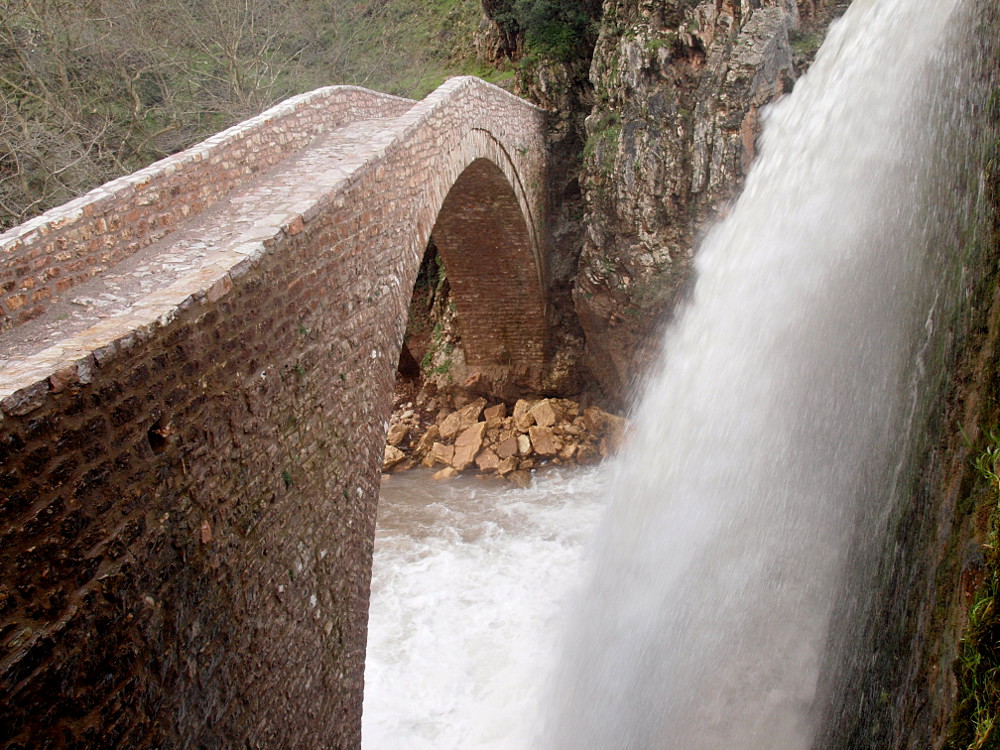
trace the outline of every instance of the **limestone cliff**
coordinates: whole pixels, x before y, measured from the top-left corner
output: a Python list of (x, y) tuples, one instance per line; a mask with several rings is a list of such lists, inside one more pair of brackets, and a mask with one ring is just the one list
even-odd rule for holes
[(736, 198), (754, 154), (762, 107), (792, 89), (797, 67), (809, 57), (830, 18), (834, 3), (767, 0), (740, 3), (729, 0), (605, 0), (603, 20), (590, 71), (595, 105), (586, 120), (586, 142), (581, 182), (586, 203), (584, 240), (574, 287), (575, 307), (586, 338), (586, 361), (607, 394), (625, 394), (633, 376), (643, 371), (657, 349), (659, 324), (672, 313), (691, 277), (692, 258), (701, 232)]
[(625, 402), (632, 377), (643, 372), (658, 348), (660, 323), (672, 313), (690, 279), (693, 255), (701, 233), (737, 196), (754, 155), (762, 107), (788, 91), (810, 61), (833, 15), (847, 5), (847, 0), (607, 0), (585, 4), (592, 23), (582, 28), (579, 42), (558, 56), (531, 47), (530, 29), (524, 29), (523, 10), (534, 4), (529, 0), (487, 0), (482, 4), (492, 23), (479, 47), (494, 57), (511, 57), (520, 63), (515, 89), (550, 111), (550, 165), (549, 204), (550, 270), (555, 363), (549, 385), (553, 392), (567, 394), (598, 385), (605, 403), (621, 407)]

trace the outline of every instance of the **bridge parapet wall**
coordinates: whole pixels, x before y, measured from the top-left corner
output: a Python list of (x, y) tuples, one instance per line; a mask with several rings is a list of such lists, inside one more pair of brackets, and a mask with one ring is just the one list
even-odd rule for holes
[[(430, 233), (460, 177), (477, 174), (469, 165), (487, 162), (504, 176), (525, 219), (532, 253), (541, 232), (544, 141), (543, 112), (491, 85), (455, 78), (428, 99), (391, 121), (348, 127), (289, 159), (264, 182), (275, 206), (241, 218), (248, 228), (221, 241), (201, 268), (140, 299), (123, 315), (107, 320), (0, 373), (0, 681), (0, 723), (17, 743), (89, 747), (358, 747), (369, 583), (379, 476), (390, 398), (413, 283)], [(539, 283), (515, 285), (511, 319), (529, 309), (544, 317), (542, 270), (522, 256), (519, 261)], [(515, 269), (484, 254), (470, 257), (485, 275), (511, 276)], [(469, 191), (491, 209), (489, 191)], [(264, 205), (250, 194), (243, 203), (250, 209)]]
[(52, 297), (98, 274), (173, 231), (176, 226), (200, 214), (230, 192), (306, 146), (324, 132), (360, 120), (396, 117), (414, 106), (414, 101), (351, 86), (333, 86), (296, 96), (251, 119), (227, 129), (197, 145), (109, 183), (0, 235), (0, 332), (43, 315)]

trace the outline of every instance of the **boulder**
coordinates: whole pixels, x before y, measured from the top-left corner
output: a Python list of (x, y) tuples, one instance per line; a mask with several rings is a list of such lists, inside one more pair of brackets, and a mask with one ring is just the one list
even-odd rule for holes
[(405, 439), (409, 432), (409, 424), (403, 421), (402, 421), (390, 426), (387, 437), (387, 443), (392, 446), (397, 446)]
[(403, 461), (407, 456), (399, 449), (392, 445), (387, 445), (385, 449), (382, 470), (383, 472), (387, 472)]
[(570, 422), (562, 425), (562, 430), (565, 434), (570, 435), (575, 437), (579, 436), (583, 433), (583, 429), (575, 424), (574, 422)]
[(437, 472), (432, 476), (432, 479), (437, 480), (448, 479), (457, 476), (459, 472), (454, 468), (449, 466), (444, 468)]
[(518, 460), (516, 456), (511, 456), (500, 461), (500, 462), (497, 468), (497, 473), (504, 476), (518, 469)]
[(578, 403), (574, 401), (566, 399), (551, 399), (550, 401), (563, 420), (570, 421), (578, 417), (580, 411), (580, 407)]
[(454, 454), (451, 465), (459, 471), (463, 470), (469, 466), (481, 449), (486, 428), (486, 422), (477, 422), (463, 431), (456, 440), (454, 448)]
[(534, 423), (534, 418), (531, 414), (532, 403), (520, 398), (516, 403), (514, 407), (513, 414), (514, 426), (521, 432), (527, 432), (529, 427)]
[(601, 451), (606, 457), (613, 454), (619, 450), (624, 440), (626, 430), (628, 423), (626, 419), (606, 412), (596, 407), (591, 406), (585, 410), (584, 415), (585, 424), (590, 432), (596, 437), (601, 437)]
[(601, 454), (595, 446), (591, 444), (584, 444), (579, 446), (575, 456), (577, 464), (582, 465), (589, 464), (598, 462), (601, 458)]
[(529, 435), (521, 434), (517, 436), (518, 451), (521, 456), (526, 456), (531, 454), (532, 450), (532, 444)]
[(415, 466), (417, 462), (412, 456), (408, 456), (407, 458), (393, 468), (393, 472), (402, 472), (407, 471)]
[(542, 427), (534, 426), (529, 429), (530, 440), (536, 454), (543, 456), (555, 456), (559, 449), (554, 436), (552, 429), (548, 427)]
[(538, 402), (532, 407), (529, 413), (533, 419), (535, 424), (541, 427), (551, 427), (558, 421), (559, 416), (551, 401), (547, 399)]
[(573, 458), (577, 451), (579, 446), (575, 443), (567, 443), (558, 451), (558, 458), (564, 461), (569, 461)]
[(485, 409), (483, 413), (483, 418), (488, 422), (494, 419), (504, 419), (507, 415), (506, 410), (506, 406), (504, 403), (500, 403)]
[(481, 471), (494, 471), (500, 466), (500, 459), (496, 453), (488, 447), (479, 453), (475, 460), (476, 464)]
[(451, 464), (454, 457), (455, 450), (454, 446), (443, 444), (439, 442), (434, 442), (428, 456), (434, 462), (438, 463)]
[(428, 454), (437, 438), (441, 436), (437, 425), (431, 425), (423, 434), (412, 451), (413, 456), (420, 458)]
[[(495, 449), (497, 454), (500, 459), (506, 459), (516, 455), (519, 451), (518, 438), (514, 436), (510, 436), (505, 439), (498, 442)], [(523, 436), (525, 437), (527, 441), (527, 436)]]
[(439, 424), (440, 436), (446, 439), (450, 439), (477, 422), (482, 411), (486, 404), (485, 399), (479, 398), (460, 409), (446, 416)]

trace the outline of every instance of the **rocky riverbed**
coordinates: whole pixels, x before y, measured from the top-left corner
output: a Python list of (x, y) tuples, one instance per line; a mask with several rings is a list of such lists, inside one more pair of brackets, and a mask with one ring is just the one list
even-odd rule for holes
[(618, 451), (627, 429), (627, 420), (594, 406), (584, 407), (572, 400), (552, 398), (492, 403), (481, 397), (470, 400), (458, 396), (451, 407), (436, 407), (436, 402), (404, 401), (396, 405), (389, 426), (383, 468), (384, 473), (400, 472), (418, 465), (440, 468), (434, 476), (438, 479), (446, 479), (465, 472), (502, 476), (520, 487), (530, 484), (532, 471), (544, 465), (584, 465), (596, 463)]

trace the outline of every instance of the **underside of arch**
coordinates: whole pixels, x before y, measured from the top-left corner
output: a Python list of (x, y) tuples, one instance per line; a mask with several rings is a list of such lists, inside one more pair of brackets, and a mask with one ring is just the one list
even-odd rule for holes
[(497, 395), (537, 389), (541, 379), (546, 357), (546, 312), (545, 299), (531, 234), (513, 188), (504, 173), (491, 160), (480, 158), (472, 162), (460, 175), (445, 198), (432, 233), (447, 270), (457, 308), (466, 361), (471, 373)]

